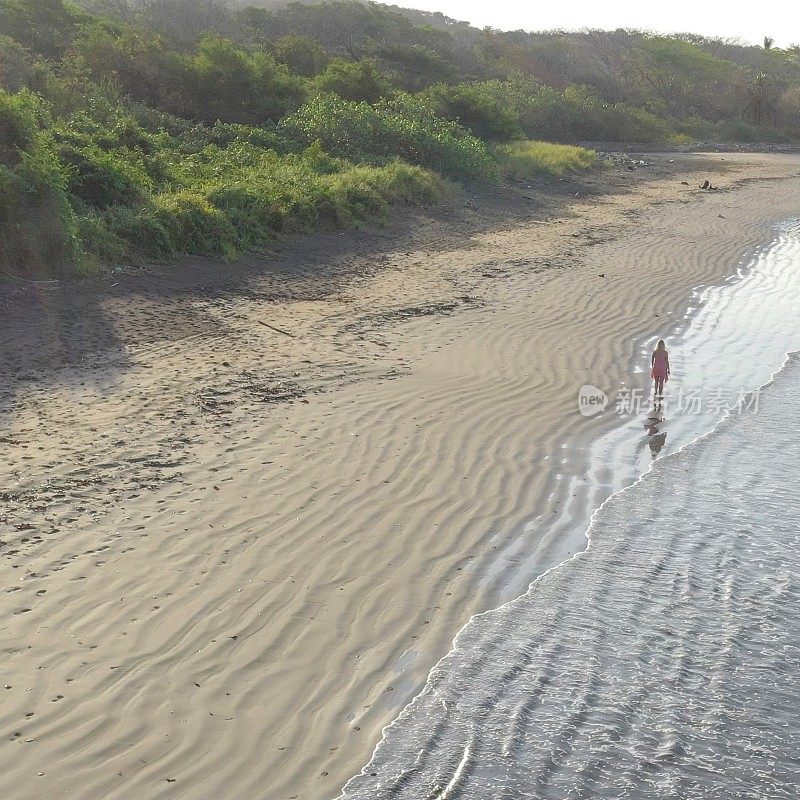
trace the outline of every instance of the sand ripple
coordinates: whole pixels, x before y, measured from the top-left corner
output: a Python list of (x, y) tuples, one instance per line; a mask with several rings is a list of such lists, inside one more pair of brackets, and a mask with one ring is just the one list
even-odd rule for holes
[[(1, 392), (0, 589), (4, 612), (0, 632), (3, 750), (0, 795), (15, 800), (33, 797), (127, 798), (331, 797), (367, 759), (382, 729), (419, 690), (429, 669), (469, 617), (522, 592), (534, 575), (565, 556), (565, 541), (548, 533), (586, 472), (590, 442), (604, 429), (574, 413), (577, 390), (584, 382), (620, 384), (639, 355), (633, 346), (683, 307), (693, 288), (729, 273), (748, 246), (767, 239), (772, 221), (793, 206), (797, 183), (759, 183), (682, 202), (686, 187), (655, 182), (598, 202), (577, 200), (566, 220), (487, 233), (445, 248), (406, 244), (323, 298), (309, 292), (278, 302), (257, 280), (241, 292), (110, 298), (83, 315), (54, 313), (55, 300), (41, 295), (38, 336), (18, 330), (5, 346)], [(512, 751), (533, 711), (522, 704), (510, 709), (506, 745)], [(774, 159), (747, 165), (748, 175), (797, 172), (797, 163)], [(453, 752), (448, 781), (470, 773), (476, 751)], [(307, 254), (309, 264), (326, 262), (325, 244)], [(589, 506), (569, 512), (578, 528)], [(42, 356), (19, 369), (18, 354)], [(641, 214), (643, 204), (670, 200), (657, 208)], [(283, 336), (258, 319), (294, 334)]]

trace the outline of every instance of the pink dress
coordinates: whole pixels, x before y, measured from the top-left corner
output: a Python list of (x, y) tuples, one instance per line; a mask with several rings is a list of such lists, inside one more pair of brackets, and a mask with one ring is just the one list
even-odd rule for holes
[(666, 350), (656, 350), (654, 353), (654, 359), (650, 377), (656, 380), (662, 380), (666, 381), (668, 378), (668, 356)]

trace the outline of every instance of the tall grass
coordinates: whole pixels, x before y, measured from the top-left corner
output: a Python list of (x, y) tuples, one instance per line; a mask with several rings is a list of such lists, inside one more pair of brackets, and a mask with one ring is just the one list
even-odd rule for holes
[(542, 175), (561, 176), (568, 172), (589, 169), (597, 163), (598, 155), (595, 151), (582, 147), (538, 141), (517, 141), (501, 148), (503, 170), (506, 174), (521, 178)]
[(190, 157), (176, 152), (168, 167), (171, 177), (167, 190), (154, 193), (137, 206), (114, 206), (92, 220), (99, 221), (93, 237), (84, 244), (91, 250), (96, 247), (100, 256), (112, 243), (122, 241), (130, 251), (162, 259), (185, 253), (230, 257), (247, 249), (258, 248), (283, 235), (305, 231), (356, 226), (367, 221), (381, 221), (391, 203), (431, 204), (442, 194), (441, 181), (432, 172), (398, 161), (379, 166), (356, 165), (328, 156), (315, 146), (300, 154), (283, 155), (238, 141), (225, 149), (212, 144)]

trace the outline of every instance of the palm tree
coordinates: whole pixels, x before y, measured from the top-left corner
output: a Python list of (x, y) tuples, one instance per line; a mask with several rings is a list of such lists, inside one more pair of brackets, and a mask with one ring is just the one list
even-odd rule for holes
[(774, 38), (770, 37), (764, 37), (763, 44), (763, 48), (766, 50), (771, 50), (774, 44)]
[(769, 88), (767, 82), (767, 77), (765, 73), (761, 72), (755, 76), (749, 88), (749, 99), (747, 104), (744, 109), (744, 117), (753, 124), (759, 126), (774, 119), (774, 108), (771, 102)]

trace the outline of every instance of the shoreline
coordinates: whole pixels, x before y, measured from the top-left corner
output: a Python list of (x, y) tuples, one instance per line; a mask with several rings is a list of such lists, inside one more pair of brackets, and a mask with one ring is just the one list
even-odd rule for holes
[[(680, 450), (712, 431), (730, 412), (720, 417), (719, 410), (697, 408), (695, 419), (686, 415), (670, 418), (667, 414), (676, 398), (676, 392), (682, 396), (697, 391), (697, 382), (705, 385), (710, 373), (700, 374), (698, 363), (679, 367), (677, 382), (674, 375), (666, 392), (658, 432), (665, 434), (655, 453), (647, 451), (642, 431), (643, 414), (630, 410), (604, 424), (599, 417), (597, 436), (588, 442), (586, 458), (592, 465), (586, 470), (591, 486), (570, 494), (580, 494), (582, 500), (569, 502), (588, 514), (586, 518), (564, 511), (550, 526), (549, 537), (562, 543), (563, 560), (553, 559), (553, 569), (581, 550), (584, 536), (595, 513), (612, 497), (640, 480), (657, 460)], [(696, 349), (689, 358), (685, 353), (690, 336), (697, 338), (696, 324), (702, 325), (701, 317), (715, 314), (709, 308), (723, 308), (741, 292), (745, 297), (755, 289), (745, 283), (753, 282), (757, 253), (773, 249), (786, 225), (786, 220), (773, 225), (773, 242), (754, 245), (743, 253), (735, 273), (695, 287), (684, 303), (682, 317), (675, 316), (672, 329), (634, 341), (626, 375), (630, 377), (644, 376), (644, 390), (640, 395), (642, 413), (652, 406), (652, 382), (648, 380), (647, 354), (651, 352), (658, 338), (665, 338), (685, 361), (699, 358)], [(719, 352), (725, 345), (717, 341), (715, 357), (725, 364), (724, 373), (740, 377), (739, 390), (754, 391), (769, 384), (785, 362), (788, 353), (781, 352), (781, 361), (765, 376), (760, 366), (738, 366)], [(616, 388), (621, 392), (641, 390), (627, 381)], [(730, 405), (735, 399), (734, 387), (726, 386), (730, 391), (724, 400)], [(609, 393), (609, 402), (604, 415), (608, 416), (616, 397)], [(702, 334), (710, 344), (714, 341), (710, 330)], [(786, 280), (781, 289), (789, 291), (793, 288)], [(741, 311), (743, 321), (748, 316), (744, 306)], [(642, 446), (637, 449), (631, 449), (636, 440)], [(510, 595), (506, 602), (516, 598)], [(763, 286), (754, 291), (764, 291)], [(607, 454), (615, 447), (613, 455)], [(796, 222), (799, 217), (787, 221)]]
[[(685, 200), (678, 172), (623, 197), (613, 196), (541, 225), (487, 232), (463, 249), (406, 251), (325, 297), (309, 295), (278, 306), (259, 288), (238, 296), (196, 300), (211, 322), (183, 337), (122, 347), (128, 362), (96, 379), (97, 393), (81, 394), (76, 376), (62, 375), (61, 387), (38, 387), (35, 404), (13, 409), (12, 435), (35, 431), (34, 413), (54, 414), (68, 396), (93, 413), (98, 431), (129, 420), (136, 410), (113, 398), (143, 393), (149, 428), (158, 434), (176, 422), (158, 392), (170, 393), (188, 371), (209, 417), (196, 420), (191, 459), (150, 478), (151, 487), (128, 487), (115, 498), (127, 514), (67, 522), (89, 550), (99, 528), (117, 528), (98, 571), (113, 584), (107, 590), (77, 557), (49, 577), (46, 598), (56, 599), (79, 573), (92, 585), (79, 604), (94, 631), (115, 643), (86, 671), (76, 700), (65, 691), (71, 723), (89, 724), (88, 695), (102, 712), (122, 700), (154, 722), (168, 705), (182, 714), (192, 735), (163, 722), (177, 745), (166, 749), (152, 736), (103, 762), (124, 768), (121, 786), (99, 771), (91, 743), (77, 751), (61, 740), (61, 773), (93, 776), (85, 797), (159, 796), (158, 774), (183, 769), (184, 778), (171, 786), (172, 796), (200, 797), (263, 791), (266, 775), (275, 796), (328, 797), (365, 763), (376, 730), (410, 697), (470, 609), (484, 608), (528, 575), (529, 564), (513, 565), (516, 555), (532, 551), (546, 560), (538, 531), (518, 532), (535, 505), (544, 520), (562, 500), (544, 472), (578, 476), (583, 458), (577, 447), (566, 450), (562, 465), (539, 470), (567, 439), (586, 442), (597, 431), (563, 406), (595, 365), (612, 381), (623, 376), (633, 340), (653, 327), (659, 298), (677, 314), (692, 285), (723, 280), (726, 259), (793, 201), (784, 179), (771, 194), (756, 182), (800, 170), (766, 158), (731, 168), (724, 181), (756, 180), (738, 191), (703, 194), (701, 203)], [(149, 613), (155, 633), (137, 635), (139, 657), (114, 634), (113, 590), (134, 591), (136, 578), (179, 599), (167, 602), (168, 614)], [(237, 731), (211, 734), (197, 714), (220, 705), (223, 685), (237, 698), (227, 712)], [(33, 638), (47, 607), (17, 615), (2, 635)], [(66, 450), (89, 449), (92, 433), (73, 420), (70, 432), (55, 430)], [(274, 392), (296, 393), (294, 405), (270, 405), (272, 419), (252, 416)], [(47, 561), (45, 542), (19, 549), (17, 563)], [(310, 391), (291, 375), (309, 358), (318, 362)], [(24, 727), (58, 743), (52, 720), (35, 718)], [(75, 499), (56, 499), (48, 514), (61, 519), (74, 515)], [(27, 753), (5, 779), (18, 785), (33, 763)], [(152, 525), (165, 506), (190, 525)], [(49, 610), (70, 631), (78, 607), (55, 610)], [(77, 664), (54, 648), (54, 671)], [(230, 382), (222, 359), (251, 378)], [(169, 678), (168, 692), (152, 687), (153, 670)], [(147, 613), (147, 590), (125, 613)], [(674, 265), (674, 242), (682, 241), (687, 264)], [(203, 521), (225, 531), (224, 542), (200, 529)], [(269, 323), (292, 337), (252, 325), (267, 312)], [(280, 463), (284, 475), (266, 476), (263, 462)], [(222, 634), (237, 643), (234, 652), (217, 649)], [(271, 366), (256, 373), (252, 362), (259, 351)], [(144, 753), (153, 767), (135, 768), (133, 753)], [(177, 674), (194, 675), (200, 687), (179, 685)], [(167, 440), (158, 458), (176, 451), (176, 440)], [(103, 569), (108, 563), (126, 572), (124, 580)], [(23, 684), (31, 662), (15, 665)], [(119, 540), (136, 542), (133, 551), (119, 552)], [(134, 465), (141, 454), (123, 437)], [(123, 719), (111, 738), (119, 741), (127, 727)], [(456, 292), (471, 299), (448, 307)], [(238, 756), (244, 731), (253, 740)], [(12, 701), (6, 725), (18, 723)], [(251, 774), (227, 771), (247, 763)], [(651, 269), (645, 282), (636, 264)], [(189, 757), (189, 741), (203, 754)], [(115, 668), (111, 682), (100, 665)], [(323, 352), (332, 331), (333, 352)], [(61, 674), (47, 680), (54, 692)]]
[[(564, 669), (560, 651), (548, 653), (544, 643), (562, 627), (565, 610), (580, 607), (579, 603), (567, 604), (560, 598), (564, 607), (554, 609), (539, 602), (539, 615), (525, 614), (524, 606), (536, 604), (537, 586), (549, 583), (549, 594), (554, 595), (553, 584), (557, 583), (556, 572), (573, 569), (579, 560), (590, 560), (594, 555), (591, 547), (602, 547), (602, 537), (609, 537), (608, 517), (616, 516), (618, 525), (622, 524), (621, 520), (630, 521), (628, 516), (613, 513), (633, 494), (642, 492), (645, 485), (651, 486), (658, 479), (654, 473), (655, 459), (635, 479), (608, 495), (591, 513), (585, 532), (586, 545), (564, 561), (554, 565), (536, 578), (525, 593), (504, 603), (500, 606), (475, 615), (455, 636), (450, 651), (432, 667), (428, 680), (418, 695), (385, 727), (368, 763), (346, 783), (336, 800), (378, 797), (377, 792), (388, 790), (393, 796), (417, 791), (422, 787), (414, 785), (426, 783), (440, 790), (445, 780), (451, 778), (444, 793), (451, 787), (463, 790), (472, 798), (476, 791), (495, 790), (498, 772), (496, 763), (494, 773), (484, 767), (480, 776), (475, 778), (480, 759), (488, 760), (486, 754), (476, 755), (472, 752), (473, 745), (482, 743), (474, 728), (486, 723), (470, 724), (470, 711), (480, 705), (473, 697), (461, 706), (461, 697), (468, 692), (478, 694), (489, 692), (494, 703), (484, 702), (488, 713), (495, 712), (501, 700), (505, 707), (510, 705), (506, 696), (517, 681), (519, 673), (528, 673), (527, 696), (516, 706), (511, 724), (506, 719), (506, 726), (512, 730), (507, 734), (502, 750), (502, 757), (506, 763), (516, 755), (508, 742), (514, 732), (520, 738), (521, 729), (534, 727), (528, 717), (534, 708), (543, 706), (542, 697), (557, 680), (553, 680), (546, 669), (539, 668), (538, 674), (530, 665), (537, 660), (550, 660), (556, 669)], [(502, 627), (503, 632), (518, 632), (529, 619), (533, 621), (534, 634), (528, 634), (529, 640), (522, 656), (503, 674), (487, 675), (481, 673), (499, 672), (486, 665), (492, 661), (483, 659), (482, 654), (489, 651), (493, 643), (486, 630), (490, 625), (485, 621), (496, 617), (506, 618)], [(695, 430), (697, 434), (663, 456), (669, 467), (682, 460), (700, 461), (705, 448), (710, 448), (715, 436), (746, 423), (741, 415), (728, 410), (708, 428)], [(595, 700), (588, 700), (596, 691), (582, 695), (573, 714), (559, 732), (561, 742), (565, 737), (573, 741), (578, 738), (575, 734), (584, 724), (579, 715), (587, 717), (598, 713), (598, 705), (603, 718), (612, 718), (621, 712), (618, 706), (605, 708)], [(762, 382), (755, 385), (749, 394), (753, 395), (772, 390), (774, 383), (791, 378), (791, 370), (797, 370), (799, 354), (796, 341), (784, 354), (781, 361)], [(650, 579), (657, 579), (669, 557), (662, 554), (662, 559), (640, 565), (640, 569), (647, 567), (651, 570)], [(661, 626), (661, 633), (670, 641), (667, 650), (670, 662), (674, 656), (674, 629)], [(597, 622), (599, 615), (596, 609), (591, 622), (585, 621), (579, 628), (581, 635), (586, 635), (586, 628), (603, 629), (604, 622)], [(680, 586), (680, 579), (687, 577), (671, 564), (664, 570), (670, 576), (666, 579)], [(692, 502), (685, 488), (678, 492), (678, 504)], [(592, 663), (591, 683), (594, 689), (598, 683), (597, 663)], [(629, 626), (624, 625), (614, 628), (620, 637), (630, 633)], [(506, 772), (507, 790), (514, 777), (513, 768), (498, 771)], [(639, 767), (652, 774), (652, 764), (639, 759)], [(596, 789), (599, 776), (592, 776), (586, 785)], [(698, 573), (714, 585), (714, 576), (706, 575), (701, 568)], [(517, 767), (522, 775), (520, 783), (527, 777), (518, 758)], [(633, 662), (642, 661), (641, 652), (631, 654)], [(556, 716), (564, 710), (555, 705), (550, 712)], [(613, 563), (614, 569), (624, 568), (617, 557)], [(630, 584), (630, 578), (622, 575), (621, 585)], [(411, 738), (403, 728), (404, 724), (415, 733)], [(655, 665), (656, 670), (666, 671), (663, 663)], [(635, 521), (639, 532), (645, 519)], [(683, 776), (685, 768), (681, 763), (678, 774)], [(738, 560), (738, 552), (729, 553), (734, 560)], [(650, 500), (655, 508), (659, 499), (655, 497)], [(651, 636), (647, 643), (650, 649), (655, 638)], [(444, 715), (437, 714), (440, 704), (444, 710)], [(453, 756), (461, 753), (464, 747), (459, 763)], [(472, 631), (475, 641), (466, 641)], [(496, 747), (496, 741), (488, 745), (485, 749)], [(579, 774), (583, 778), (588, 769), (584, 768)], [(436, 700), (427, 700), (430, 694), (435, 694)], [(586, 654), (587, 659), (596, 656), (593, 652)], [(499, 679), (498, 685), (493, 684), (491, 678)], [(652, 661), (647, 658), (648, 667), (653, 667)], [(452, 728), (461, 728), (454, 736)], [(560, 753), (570, 755), (571, 748)], [(657, 784), (659, 793), (664, 785)], [(463, 653), (463, 660), (459, 663), (459, 655)], [(625, 776), (630, 780), (630, 769)], [(416, 717), (425, 717), (421, 723)], [(423, 750), (417, 749), (423, 741)], [(758, 563), (759, 572), (764, 564)], [(608, 670), (612, 678), (618, 677)], [(618, 742), (621, 735), (611, 741)], [(476, 691), (472, 692), (473, 688), (483, 686)], [(493, 731), (496, 740), (501, 738)], [(681, 755), (688, 754), (681, 748)], [(664, 515), (668, 523), (670, 515)], [(513, 617), (516, 610), (516, 626)], [(639, 699), (648, 694), (644, 691)], [(704, 478), (702, 473), (695, 478)], [(635, 518), (635, 510), (630, 516)], [(698, 556), (696, 548), (693, 556)]]
[[(719, 413), (698, 414), (701, 418), (678, 431), (678, 441), (662, 452), (663, 444), (647, 463), (628, 458), (617, 450), (615, 455), (598, 455), (597, 448), (607, 438), (614, 438), (613, 434), (627, 438), (629, 444), (642, 436), (631, 433), (631, 424), (619, 418), (616, 431), (607, 432), (594, 443), (590, 457), (592, 464), (586, 474), (594, 474), (607, 470), (615, 475), (616, 486), (605, 491), (600, 482), (593, 486), (593, 499), (583, 505), (589, 516), (583, 521), (572, 520), (566, 524), (572, 531), (572, 537), (559, 530), (559, 535), (565, 545), (574, 548), (561, 560), (557, 560), (534, 577), (525, 591), (504, 601), (499, 605), (473, 615), (453, 638), (450, 649), (431, 669), (425, 684), (395, 718), (384, 727), (368, 762), (348, 780), (336, 798), (376, 797), (391, 786), (391, 793), (405, 784), (405, 778), (417, 779), (419, 755), (414, 759), (414, 765), (401, 769), (397, 763), (398, 751), (414, 749), (404, 725), (416, 731), (415, 743), (425, 742), (427, 762), (435, 761), (439, 748), (438, 735), (428, 742), (415, 717), (425, 713), (416, 707), (424, 704), (431, 708), (439, 703), (445, 705), (445, 720), (428, 719), (430, 727), (445, 726), (451, 712), (468, 718), (470, 711), (448, 707), (444, 699), (428, 702), (426, 697), (431, 691), (439, 697), (449, 694), (441, 689), (454, 681), (450, 674), (464, 672), (465, 666), (459, 663), (459, 653), (474, 651), (475, 645), (467, 642), (471, 633), (479, 638), (485, 638), (485, 634), (476, 633), (476, 626), (482, 627), (481, 618), (502, 615), (505, 608), (512, 608), (537, 592), (537, 582), (546, 580), (550, 573), (569, 568), (571, 560), (583, 557), (591, 558), (592, 536), (608, 505), (625, 502), (621, 498), (627, 492), (635, 491), (662, 458), (674, 459), (735, 422), (736, 417), (746, 412), (730, 407)], [(711, 290), (736, 294), (740, 289), (746, 298), (745, 305), (754, 299), (743, 283), (757, 268), (757, 252), (772, 249), (789, 223), (796, 228), (800, 217), (795, 217), (774, 225), (775, 235), (772, 243), (753, 246), (749, 255), (744, 253), (740, 263), (746, 265), (723, 281), (695, 287), (686, 312), (668, 336), (671, 346), (680, 351), (687, 342), (690, 330), (710, 304), (707, 297), (704, 303), (701, 298)], [(776, 365), (754, 371), (745, 369), (743, 373), (749, 403), (764, 390), (772, 386), (787, 369), (797, 362), (800, 354), (796, 340), (783, 352)], [(642, 355), (652, 349), (654, 337), (648, 337), (642, 344), (640, 355), (631, 357), (629, 374), (633, 375), (641, 367)], [(453, 763), (449, 768), (452, 775), (449, 786), (461, 783), (461, 775), (469, 756), (471, 741), (466, 747), (461, 762), (453, 773)], [(797, 295), (800, 286), (789, 281), (781, 284), (779, 290)], [(440, 788), (447, 765), (440, 762), (437, 774)], [(729, 303), (735, 298), (726, 298), (719, 304), (730, 317)], [(559, 529), (560, 518), (552, 526), (555, 531)], [(712, 330), (707, 330), (704, 335), (710, 340)], [(380, 779), (373, 781), (370, 776), (382, 775)], [(720, 309), (710, 312), (712, 319)], [(392, 764), (392, 771), (387, 771), (387, 763)], [(666, 397), (674, 393), (674, 385)], [(428, 780), (433, 777), (428, 769)], [(424, 761), (420, 771), (425, 772)], [(651, 405), (649, 397), (646, 407)]]

